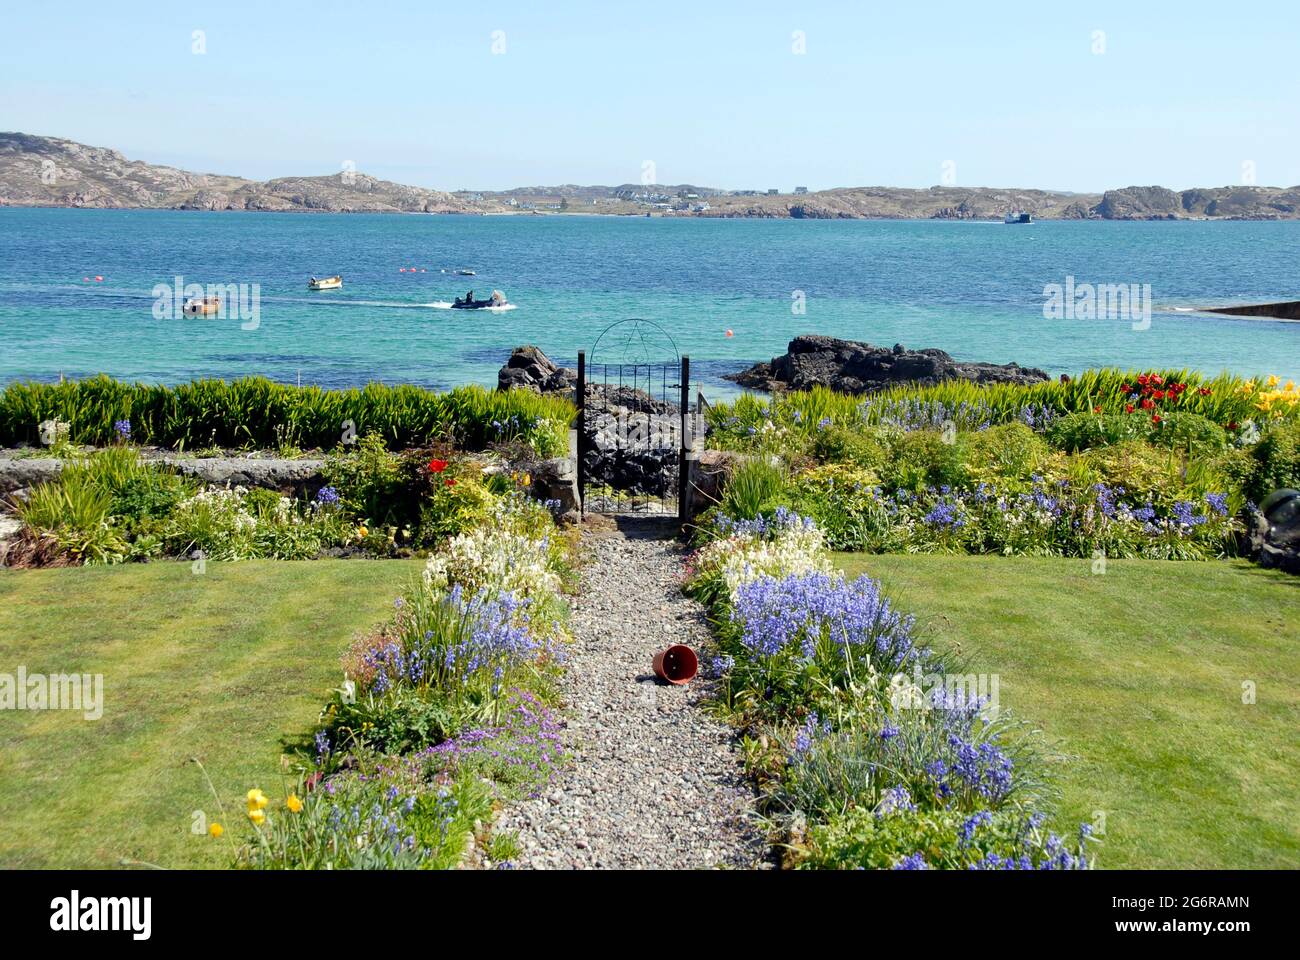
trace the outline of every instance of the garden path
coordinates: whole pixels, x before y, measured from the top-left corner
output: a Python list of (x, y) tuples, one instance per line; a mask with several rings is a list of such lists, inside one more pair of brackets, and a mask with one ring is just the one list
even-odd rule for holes
[(514, 865), (537, 868), (692, 868), (761, 866), (768, 848), (752, 813), (754, 793), (743, 773), (733, 730), (703, 707), (714, 682), (701, 676), (682, 688), (664, 684), (653, 677), (652, 655), (672, 643), (685, 643), (698, 651), (709, 636), (703, 607), (680, 592), (681, 547), (654, 524), (630, 521), (616, 531), (584, 531), (581, 592), (572, 602), (571, 631), (576, 639), (568, 655), (563, 685), (567, 711), (565, 738), (571, 761), (542, 795), (504, 811), (496, 828), (516, 831), (522, 852)]

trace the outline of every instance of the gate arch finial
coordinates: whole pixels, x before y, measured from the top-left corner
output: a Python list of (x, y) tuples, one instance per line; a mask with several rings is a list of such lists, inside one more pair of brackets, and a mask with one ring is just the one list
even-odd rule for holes
[(597, 363), (597, 349), (605, 342), (608, 351), (614, 355), (610, 359), (598, 361), (603, 363), (638, 365), (672, 362), (680, 364), (681, 355), (671, 335), (657, 322), (641, 318), (628, 318), (611, 323), (598, 335), (589, 352), (589, 362)]

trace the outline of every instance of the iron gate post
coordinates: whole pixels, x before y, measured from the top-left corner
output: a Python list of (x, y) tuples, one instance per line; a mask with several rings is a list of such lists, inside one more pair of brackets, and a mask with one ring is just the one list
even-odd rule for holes
[(680, 435), (678, 491), (678, 520), (683, 527), (690, 520), (689, 497), (692, 479), (690, 475), (691, 461), (690, 457), (692, 444), (690, 417), (690, 364), (688, 355), (683, 355), (681, 359), (680, 384)]
[(584, 351), (578, 351), (577, 378), (575, 400), (577, 408), (577, 418), (576, 469), (580, 518), (585, 518), (585, 488), (586, 478), (585, 463), (586, 441), (586, 405), (585, 401), (586, 391), (586, 364)]

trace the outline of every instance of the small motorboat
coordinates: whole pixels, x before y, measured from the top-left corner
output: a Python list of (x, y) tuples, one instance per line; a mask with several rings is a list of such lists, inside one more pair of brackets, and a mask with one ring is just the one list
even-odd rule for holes
[(1008, 214), (1004, 217), (1004, 223), (1009, 225), (1014, 224), (1032, 224), (1033, 220), (1032, 215), (1028, 213), (1016, 211)]
[(457, 275), (466, 276), (475, 276), (476, 272), (471, 269), (459, 269), (456, 271)]
[(221, 298), (217, 296), (200, 298), (192, 298), (186, 301), (183, 306), (183, 311), (186, 315), (195, 316), (208, 316), (218, 313), (221, 308)]
[(331, 277), (319, 278), (313, 277), (309, 279), (309, 289), (314, 290), (324, 290), (341, 288), (343, 281), (342, 275), (336, 275)]
[(499, 290), (494, 290), (489, 298), (476, 300), (473, 295), (473, 291), (471, 290), (462, 298), (456, 298), (451, 307), (455, 309), (483, 309), (506, 306), (508, 301), (503, 293)]

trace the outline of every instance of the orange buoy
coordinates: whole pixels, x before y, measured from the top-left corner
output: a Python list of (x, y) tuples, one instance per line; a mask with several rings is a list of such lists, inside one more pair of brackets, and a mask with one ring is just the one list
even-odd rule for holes
[(102, 282), (105, 278), (101, 275), (97, 275), (94, 279), (98, 282)]
[(734, 336), (733, 330), (728, 328), (725, 332), (725, 336), (729, 338)]

